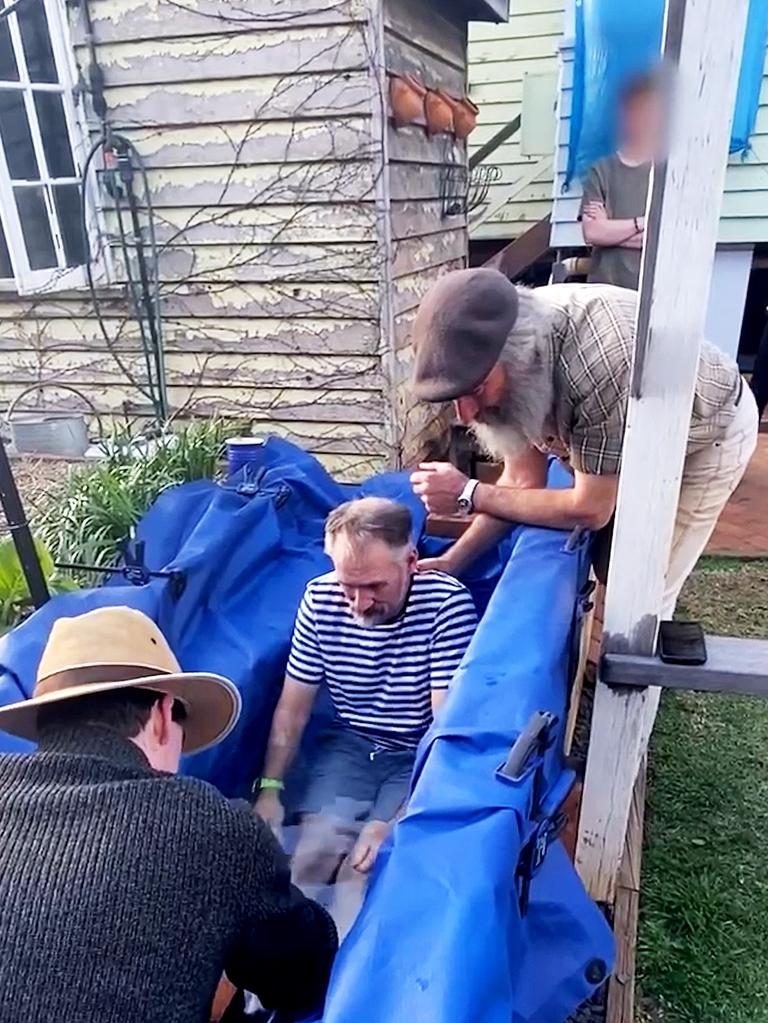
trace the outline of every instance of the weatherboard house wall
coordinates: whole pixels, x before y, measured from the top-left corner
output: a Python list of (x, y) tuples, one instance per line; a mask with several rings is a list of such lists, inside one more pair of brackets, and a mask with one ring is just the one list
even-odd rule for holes
[[(409, 400), (410, 326), (419, 298), (439, 273), (464, 264), (467, 244), (465, 216), (443, 216), (444, 166), (465, 159), (464, 147), (445, 136), (429, 137), (423, 124), (394, 129), (388, 110), (388, 73), (410, 71), (430, 86), (465, 92), (467, 18), (501, 18), (507, 4), (501, 0), (261, 0), (89, 0), (96, 59), (103, 73), (108, 126), (133, 142), (145, 165), (156, 231), (169, 403), (175, 414), (222, 413), (245, 419), (259, 432), (278, 432), (317, 454), (334, 473), (351, 479), (416, 458), (443, 424)], [(94, 187), (105, 241), (98, 317), (87, 289), (47, 287), (21, 294), (11, 279), (0, 284), (0, 406), (5, 407), (32, 383), (45, 382), (45, 405), (77, 405), (78, 397), (53, 385), (72, 384), (100, 413), (141, 418), (152, 413), (142, 389), (144, 359), (138, 325), (126, 300), (125, 271), (109, 195)], [(69, 38), (81, 82), (91, 59), (79, 10), (69, 12)], [(81, 88), (72, 90), (93, 139), (100, 127)], [(138, 184), (144, 222), (150, 205)]]
[[(582, 247), (583, 239), (577, 217), (581, 195), (580, 182), (575, 181), (564, 191), (571, 113), (574, 49), (573, 0), (511, 0), (509, 20), (502, 24), (472, 24), (469, 39), (469, 72), (470, 94), (480, 107), (479, 127), (471, 139), (471, 149), (479, 148), (515, 116), (522, 115), (522, 129), (488, 159), (502, 168), (501, 180), (490, 189), (489, 210), (470, 227), (471, 239), (513, 240), (547, 214), (552, 214), (552, 245), (557, 248)], [(768, 241), (768, 53), (758, 114), (749, 152), (731, 157), (726, 177), (718, 238), (719, 246), (750, 246)], [(506, 192), (510, 199), (499, 204)]]

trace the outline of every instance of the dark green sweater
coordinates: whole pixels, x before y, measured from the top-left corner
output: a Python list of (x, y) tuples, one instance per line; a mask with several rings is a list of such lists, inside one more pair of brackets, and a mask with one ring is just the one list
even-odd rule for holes
[(253, 817), (246, 804), (231, 804), (205, 782), (153, 772), (138, 747), (106, 729), (89, 728), (46, 735), (36, 754), (0, 756), (0, 1022), (14, 1023), (205, 1023), (220, 976), (225, 969), (232, 982), (257, 994), (265, 1006), (298, 1015), (321, 1007), (336, 946), (335, 927), (326, 913), (290, 885), (286, 860), (265, 825)]

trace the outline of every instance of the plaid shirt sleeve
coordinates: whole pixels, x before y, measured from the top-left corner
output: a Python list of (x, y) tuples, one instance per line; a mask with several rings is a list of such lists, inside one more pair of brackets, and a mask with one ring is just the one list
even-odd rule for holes
[(628, 293), (620, 300), (595, 297), (585, 305), (567, 352), (564, 368), (570, 391), (574, 398), (569, 446), (571, 463), (575, 470), (590, 475), (615, 475), (619, 473), (628, 399), (631, 358), (633, 343), (636, 295)]

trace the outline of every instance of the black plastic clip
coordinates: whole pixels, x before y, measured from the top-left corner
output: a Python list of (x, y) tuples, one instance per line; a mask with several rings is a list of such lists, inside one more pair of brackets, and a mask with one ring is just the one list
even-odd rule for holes
[(550, 845), (559, 837), (563, 830), (567, 821), (567, 814), (560, 812), (555, 817), (545, 819), (540, 822), (521, 852), (516, 874), (519, 888), (519, 904), (521, 915), (526, 915), (530, 900), (530, 889), (532, 878), (543, 863)]
[(512, 745), (505, 763), (498, 771), (504, 777), (514, 781), (520, 781), (528, 769), (534, 756), (542, 754), (552, 742), (552, 730), (558, 720), (556, 716), (546, 711), (536, 711), (531, 717), (523, 730)]

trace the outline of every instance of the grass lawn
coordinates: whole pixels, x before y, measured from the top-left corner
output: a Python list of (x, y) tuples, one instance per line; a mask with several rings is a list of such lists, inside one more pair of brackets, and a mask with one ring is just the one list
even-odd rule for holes
[[(638, 957), (642, 1018), (665, 1023), (768, 1023), (768, 700), (668, 693), (663, 700), (651, 748)], [(768, 639), (768, 562), (740, 562), (710, 559), (701, 563), (682, 596), (679, 614), (700, 620), (709, 632)]]

